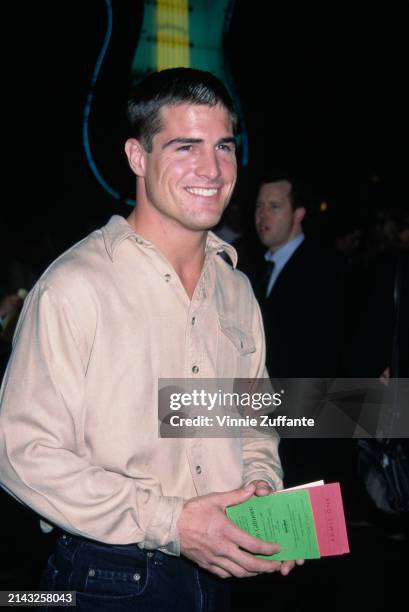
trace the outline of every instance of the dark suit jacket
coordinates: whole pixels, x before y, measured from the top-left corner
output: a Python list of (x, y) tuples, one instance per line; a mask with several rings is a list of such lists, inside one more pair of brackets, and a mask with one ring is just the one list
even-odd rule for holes
[(343, 275), (338, 263), (331, 252), (320, 251), (312, 248), (305, 239), (285, 265), (277, 279), (268, 298), (263, 295), (262, 278), (265, 268), (264, 259), (260, 260), (257, 273), (248, 271), (261, 306), (265, 328), (267, 352), (267, 366), (271, 377), (311, 377), (315, 378), (340, 375), (339, 368), (341, 355), (343, 296)]
[[(312, 247), (304, 240), (281, 271), (268, 298), (265, 298), (264, 280), (266, 265), (264, 254), (258, 257), (257, 266), (248, 265), (249, 257), (243, 257), (245, 264), (242, 268), (250, 278), (262, 310), (266, 336), (267, 364), (270, 377), (274, 379), (297, 378), (320, 378), (340, 376), (343, 330), (343, 286), (344, 276), (339, 261), (332, 252), (320, 251)], [(335, 467), (330, 465), (329, 458), (335, 449), (334, 440), (294, 439), (283, 438), (280, 444), (280, 450), (287, 486), (324, 478), (330, 481), (341, 479), (336, 469), (342, 462), (336, 453)], [(296, 410), (299, 403), (297, 387), (301, 389), (304, 383), (291, 385), (281, 380), (281, 388), (285, 389), (289, 405)]]

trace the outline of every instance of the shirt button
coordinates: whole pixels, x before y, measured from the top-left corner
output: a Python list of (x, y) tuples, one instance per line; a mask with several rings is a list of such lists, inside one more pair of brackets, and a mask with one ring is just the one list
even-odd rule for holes
[(140, 575), (139, 573), (135, 573), (133, 576), (133, 580), (135, 581), (139, 581), (140, 579)]
[(199, 371), (199, 367), (196, 365), (195, 364), (192, 368), (192, 372), (195, 374), (197, 374)]
[(94, 577), (96, 573), (94, 569), (89, 569), (88, 574), (89, 577)]
[(148, 553), (147, 551), (147, 556), (148, 558), (152, 558), (154, 555), (155, 554), (151, 551), (149, 551)]
[(164, 277), (167, 283), (168, 282), (171, 280), (171, 275), (168, 273), (164, 275)]
[(196, 467), (196, 472), (197, 474), (201, 474), (202, 470), (200, 465), (199, 465), (197, 466)]
[(191, 320), (192, 327), (194, 324), (195, 326), (196, 317), (193, 316)]

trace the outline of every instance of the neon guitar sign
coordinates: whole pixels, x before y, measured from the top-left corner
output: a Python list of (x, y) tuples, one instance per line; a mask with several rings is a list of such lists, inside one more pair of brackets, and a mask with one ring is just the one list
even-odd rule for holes
[[(247, 137), (238, 100), (223, 55), (223, 41), (228, 30), (235, 0), (168, 0), (145, 0), (143, 4), (143, 16), (139, 39), (131, 66), (131, 82), (133, 86), (148, 74), (155, 71), (173, 67), (190, 67), (210, 71), (223, 82), (235, 99), (239, 120), (238, 144), (241, 148), (241, 162), (243, 166), (247, 165), (248, 157)], [(109, 45), (113, 26), (111, 0), (106, 0), (108, 22), (106, 37), (93, 75), (90, 90), (84, 110), (83, 133), (83, 141), (86, 157), (91, 170), (99, 183), (114, 198), (123, 200), (130, 205), (134, 205), (134, 201), (123, 197), (107, 183), (97, 168), (92, 156), (88, 130), (89, 119), (95, 85), (104, 56)]]
[(135, 84), (150, 72), (178, 66), (197, 68), (211, 72), (225, 84), (236, 101), (240, 122), (239, 144), (242, 148), (242, 164), (247, 166), (247, 138), (237, 98), (223, 54), (223, 40), (228, 30), (235, 0), (163, 0), (145, 0), (141, 33), (132, 64), (132, 80)]

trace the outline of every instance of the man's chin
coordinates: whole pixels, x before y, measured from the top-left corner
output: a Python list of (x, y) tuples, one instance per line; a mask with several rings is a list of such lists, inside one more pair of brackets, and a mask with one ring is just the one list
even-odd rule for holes
[(192, 221), (192, 229), (196, 229), (198, 231), (206, 231), (211, 230), (217, 226), (220, 222), (222, 214), (220, 214), (213, 217), (210, 217), (206, 219), (199, 219)]
[(269, 249), (271, 245), (270, 246), (270, 241), (266, 240), (268, 239), (263, 239), (262, 237), (258, 236), (261, 244), (262, 244), (262, 246), (268, 249)]
[(219, 223), (213, 223), (215, 224), (207, 225), (209, 224), (203, 225), (192, 225), (190, 228), (191, 230), (199, 232), (205, 232), (213, 230), (218, 224)]

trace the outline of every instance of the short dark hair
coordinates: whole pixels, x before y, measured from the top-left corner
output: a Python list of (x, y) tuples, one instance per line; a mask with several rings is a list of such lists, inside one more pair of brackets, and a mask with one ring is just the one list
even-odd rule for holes
[(160, 114), (161, 108), (165, 106), (174, 106), (182, 104), (191, 104), (213, 106), (219, 104), (226, 108), (231, 117), (234, 133), (237, 127), (237, 117), (231, 97), (222, 82), (212, 74), (208, 72), (190, 68), (172, 68), (153, 73), (149, 75), (135, 87), (128, 103), (128, 120), (132, 136), (140, 141), (146, 151), (151, 152), (153, 137), (162, 129)]
[(286, 181), (290, 184), (289, 200), (292, 208), (294, 210), (298, 208), (307, 206), (306, 188), (302, 180), (286, 172), (281, 172), (277, 173), (274, 173), (263, 175), (258, 182), (258, 192), (264, 184)]

